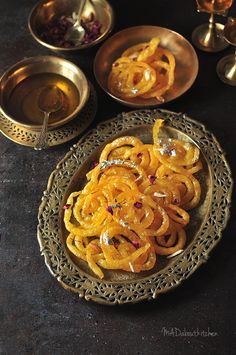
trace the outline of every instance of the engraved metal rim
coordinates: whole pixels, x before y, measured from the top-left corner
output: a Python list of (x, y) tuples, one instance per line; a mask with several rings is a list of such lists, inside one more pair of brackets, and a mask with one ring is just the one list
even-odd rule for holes
[[(89, 83), (90, 89), (90, 95), (85, 106), (79, 114), (72, 120), (65, 125), (52, 130), (48, 130), (48, 141), (50, 147), (65, 143), (74, 138), (83, 132), (90, 125), (94, 118), (97, 110), (97, 96), (94, 88), (91, 83)], [(40, 131), (34, 131), (25, 127), (15, 124), (4, 115), (0, 112), (0, 124), (1, 126), (0, 131), (5, 137), (18, 144), (29, 147), (34, 147), (35, 143)]]
[[(207, 261), (210, 252), (217, 244), (222, 236), (222, 232), (229, 218), (229, 212), (233, 183), (230, 168), (224, 156), (222, 149), (213, 134), (207, 131), (203, 125), (181, 113), (176, 113), (165, 110), (156, 109), (154, 110), (139, 110), (121, 114), (111, 120), (100, 123), (96, 128), (92, 130), (75, 145), (71, 149), (59, 163), (49, 178), (47, 188), (43, 196), (38, 215), (38, 225), (37, 234), (41, 253), (50, 272), (61, 283), (64, 288), (78, 293), (80, 297), (100, 303), (109, 305), (131, 303), (135, 303), (147, 299), (155, 299), (158, 295), (176, 287), (186, 279), (202, 264)], [(71, 261), (59, 235), (59, 212), (65, 191), (78, 168), (96, 148), (113, 136), (114, 132), (121, 133), (127, 129), (149, 124), (152, 125), (158, 115), (162, 117), (167, 125), (185, 133), (197, 143), (208, 162), (212, 177), (212, 200), (208, 217), (196, 235), (193, 241), (170, 265), (150, 276), (139, 280), (116, 283), (99, 280), (94, 277), (88, 276), (78, 269), (75, 264)]]

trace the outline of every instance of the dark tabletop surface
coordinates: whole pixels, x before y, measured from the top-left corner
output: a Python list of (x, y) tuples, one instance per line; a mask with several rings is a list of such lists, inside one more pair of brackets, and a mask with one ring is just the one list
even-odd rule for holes
[[(136, 305), (107, 307), (79, 299), (78, 295), (65, 291), (49, 273), (39, 252), (39, 247), (36, 236), (37, 214), (42, 192), (46, 187), (48, 176), (72, 145), (77, 142), (78, 138), (48, 151), (38, 152), (30, 148), (18, 145), (1, 135), (0, 141), (1, 153), (1, 199), (1, 266), (1, 320), (0, 325), (1, 341), (0, 354), (90, 354), (95, 355), (118, 354), (122, 355), (181, 354), (235, 354), (236, 344), (235, 280), (236, 266), (235, 262), (236, 242), (236, 212), (232, 208), (231, 217), (220, 243), (212, 253), (208, 262), (194, 273), (192, 277), (175, 290), (161, 296), (153, 302), (144, 302)], [(216, 74), (216, 64), (220, 58), (233, 50), (231, 48), (216, 54), (208, 54), (197, 50), (200, 66), (199, 74), (192, 88), (175, 102), (167, 104), (164, 108), (178, 112), (184, 112), (203, 123), (217, 137), (225, 152), (234, 176), (236, 172), (235, 147), (236, 131), (236, 89), (221, 83)], [(133, 25), (157, 25), (175, 30), (190, 40), (193, 29), (207, 20), (207, 14), (197, 14), (194, 0), (138, 0), (111, 0), (116, 16), (114, 32)], [(0, 72), (3, 73), (9, 66), (26, 57), (53, 53), (34, 42), (27, 28), (27, 17), (31, 8), (35, 4), (35, 0), (0, 0)], [(88, 52), (65, 56), (69, 59), (78, 64), (95, 86), (98, 96), (98, 111), (93, 125), (128, 110), (108, 97), (96, 84), (92, 71), (92, 64), (97, 48)], [(188, 336), (183, 333), (198, 331), (203, 335)], [(231, 15), (236, 15), (236, 2), (230, 11)], [(166, 336), (165, 330), (169, 331), (172, 335)], [(174, 334), (170, 330), (178, 330)]]

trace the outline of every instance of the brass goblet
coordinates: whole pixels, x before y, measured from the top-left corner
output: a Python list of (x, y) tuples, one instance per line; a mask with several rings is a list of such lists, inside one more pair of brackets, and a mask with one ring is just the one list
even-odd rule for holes
[(196, 0), (197, 4), (197, 12), (205, 12), (210, 14), (209, 23), (198, 26), (192, 33), (192, 40), (195, 46), (200, 49), (207, 52), (218, 52), (226, 48), (229, 44), (225, 39), (223, 35), (224, 25), (219, 23), (215, 23), (215, 14), (219, 15), (226, 16), (229, 9), (232, 6), (233, 0)]
[[(236, 49), (235, 47), (235, 53), (233, 54), (228, 55), (224, 57), (218, 62), (217, 67), (217, 73), (219, 77), (223, 82), (231, 85), (236, 86)], [(226, 25), (224, 29), (224, 36), (227, 42), (233, 46), (236, 47), (236, 22), (236, 18), (229, 17)]]

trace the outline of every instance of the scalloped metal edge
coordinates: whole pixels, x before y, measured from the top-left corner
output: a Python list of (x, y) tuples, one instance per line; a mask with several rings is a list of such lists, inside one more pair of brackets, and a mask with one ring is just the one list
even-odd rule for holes
[[(222, 237), (222, 233), (227, 223), (230, 216), (230, 208), (233, 185), (233, 181), (231, 171), (220, 145), (215, 136), (206, 129), (204, 125), (189, 117), (183, 113), (176, 113), (171, 111), (159, 109), (153, 110), (139, 110), (121, 114), (107, 121), (102, 122), (95, 128), (91, 130), (79, 140), (77, 144), (73, 145), (63, 159), (57, 164), (56, 168), (51, 174), (39, 208), (38, 219), (37, 237), (40, 247), (40, 251), (50, 272), (61, 284), (65, 289), (79, 293), (80, 297), (100, 303), (108, 305), (131, 303), (135, 303), (147, 299), (154, 299), (160, 294), (168, 291), (178, 286), (194, 272), (199, 267), (208, 260), (210, 251), (216, 246)], [(50, 195), (50, 190), (53, 186), (55, 177), (63, 165), (72, 155), (76, 154), (76, 150), (86, 141), (87, 137), (94, 135), (96, 132), (105, 130), (108, 125), (116, 122), (136, 114), (136, 113), (143, 114), (171, 116), (176, 116), (187, 122), (197, 125), (202, 133), (211, 138), (214, 145), (219, 154), (218, 156), (224, 164), (227, 174), (229, 186), (227, 190), (227, 196), (225, 196), (227, 203), (224, 209), (224, 222), (219, 228), (216, 240), (212, 240), (207, 250), (204, 246), (202, 251), (202, 255), (198, 255), (198, 259), (195, 264), (188, 270), (186, 275), (179, 275), (177, 270), (179, 262), (185, 257), (187, 258), (187, 254), (191, 255), (191, 250), (194, 245), (195, 239), (186, 250), (176, 258), (172, 268), (175, 269), (177, 278), (172, 280), (176, 281), (169, 286), (162, 287), (158, 289), (157, 280), (151, 280), (163, 274), (163, 269), (148, 278), (120, 283), (114, 283), (106, 281), (102, 281), (92, 277), (88, 278), (83, 272), (79, 271), (83, 279), (74, 283), (78, 286), (73, 286), (63, 280), (63, 275), (59, 275), (54, 271), (50, 262), (50, 257), (46, 251), (42, 235), (42, 227), (40, 224), (40, 218), (46, 206), (47, 200)], [(85, 281), (89, 281), (90, 289), (95, 288), (100, 286), (102, 290), (92, 295), (86, 287), (81, 287)], [(122, 299), (120, 291), (129, 289), (128, 285), (132, 288), (127, 293), (133, 292), (134, 298)], [(142, 295), (137, 292), (137, 297), (135, 294), (136, 291), (135, 286), (146, 282), (146, 289), (143, 285), (143, 290), (147, 290)], [(103, 289), (114, 289), (115, 295), (111, 300), (106, 294)], [(169, 117), (162, 117), (167, 120)], [(164, 270), (169, 270), (167, 266)], [(69, 266), (71, 265), (68, 260)], [(172, 126), (176, 128), (174, 124)]]

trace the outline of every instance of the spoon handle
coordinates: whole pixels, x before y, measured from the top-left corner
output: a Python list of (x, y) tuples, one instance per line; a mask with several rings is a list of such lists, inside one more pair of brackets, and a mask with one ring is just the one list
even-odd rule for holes
[(80, 23), (81, 19), (81, 15), (83, 11), (85, 4), (85, 2), (88, 0), (80, 0), (78, 9), (77, 10), (75, 23), (70, 27), (69, 28), (64, 36), (65, 40), (70, 40), (72, 39), (72, 35), (76, 28), (81, 26)]
[(36, 143), (34, 147), (35, 150), (40, 150), (45, 149), (49, 147), (48, 142), (48, 121), (50, 113), (51, 112), (45, 112), (44, 115), (45, 115), (44, 118), (42, 128), (40, 133), (37, 139)]
[(85, 5), (86, 0), (81, 0), (79, 6), (77, 13), (77, 19), (79, 22), (80, 24), (80, 21), (81, 15)]

